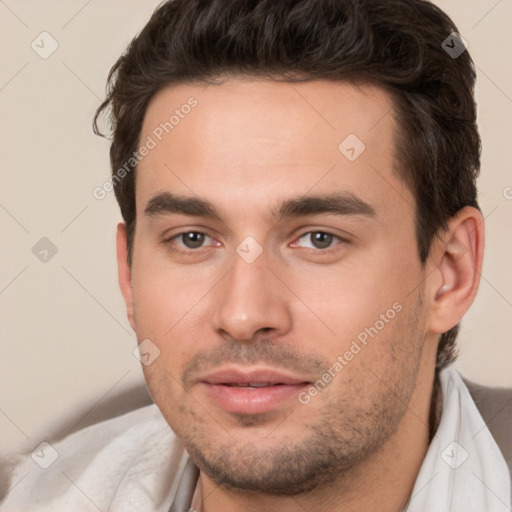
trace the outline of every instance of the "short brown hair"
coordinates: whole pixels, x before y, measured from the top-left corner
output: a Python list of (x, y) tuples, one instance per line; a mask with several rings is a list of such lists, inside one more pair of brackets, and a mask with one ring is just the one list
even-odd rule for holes
[[(447, 51), (462, 41), (452, 34), (459, 32), (451, 19), (437, 7), (424, 0), (172, 0), (161, 5), (109, 72), (107, 97), (95, 114), (94, 129), (99, 135), (98, 116), (108, 108), (113, 135), (110, 153), (112, 173), (126, 165), (137, 148), (143, 121), (149, 101), (162, 88), (171, 84), (201, 82), (209, 83), (223, 75), (253, 75), (291, 82), (324, 79), (372, 83), (386, 89), (394, 100), (395, 116), (399, 130), (396, 153), (401, 175), (410, 187), (416, 202), (416, 234), (420, 261), (425, 264), (434, 236), (458, 210), (467, 205), (478, 208), (476, 182), (480, 166), (480, 139), (476, 123), (476, 107), (474, 97), (475, 70), (468, 51), (456, 55)], [(135, 195), (136, 169), (135, 162), (121, 181), (115, 185), (115, 192), (128, 232), (128, 258), (131, 263), (136, 217)], [(458, 325), (441, 336), (437, 357), (437, 369), (454, 361)]]

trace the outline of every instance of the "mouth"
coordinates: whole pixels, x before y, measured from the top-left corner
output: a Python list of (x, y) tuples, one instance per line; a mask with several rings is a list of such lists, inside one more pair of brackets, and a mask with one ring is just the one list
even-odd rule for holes
[(262, 382), (256, 382), (254, 383), (243, 384), (239, 383), (221, 383), (221, 385), (225, 385), (231, 387), (244, 387), (253, 389), (258, 388), (274, 386), (278, 386), (285, 385), (284, 383), (279, 383), (273, 384), (269, 382), (264, 383)]
[(200, 383), (208, 398), (213, 399), (214, 403), (227, 412), (242, 414), (257, 414), (271, 411), (283, 406), (307, 386), (311, 385), (310, 381), (271, 369), (261, 369), (244, 370), (237, 368), (228, 368), (208, 375), (200, 379)]

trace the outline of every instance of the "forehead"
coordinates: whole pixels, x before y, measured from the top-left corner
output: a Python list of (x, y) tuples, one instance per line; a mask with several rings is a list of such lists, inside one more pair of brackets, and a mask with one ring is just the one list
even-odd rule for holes
[(140, 146), (151, 138), (156, 145), (139, 163), (137, 173), (137, 199), (143, 203), (158, 191), (172, 190), (186, 195), (197, 195), (226, 202), (227, 197), (249, 197), (257, 204), (293, 193), (303, 194), (314, 187), (319, 194), (339, 189), (351, 193), (362, 192), (370, 202), (378, 200), (377, 195), (408, 194), (395, 171), (395, 123), (392, 99), (379, 87), (345, 82), (319, 81), (288, 83), (252, 78), (231, 78), (218, 85), (183, 84), (166, 87), (154, 96), (147, 109), (140, 138)]
[[(394, 125), (393, 104), (390, 95), (381, 88), (371, 85), (359, 85), (355, 83), (323, 80), (298, 83), (279, 82), (258, 78), (228, 78), (218, 85), (192, 84), (183, 84), (168, 86), (157, 93), (149, 103), (144, 119), (142, 134), (153, 132), (158, 126), (171, 120), (173, 134), (187, 136), (198, 135), (193, 131), (199, 122), (210, 130), (202, 132), (200, 138), (194, 138), (193, 143), (202, 149), (208, 148), (211, 138), (228, 133), (236, 134), (237, 144), (246, 136), (273, 136), (273, 142), (292, 137), (314, 141), (321, 132), (326, 139), (326, 144), (337, 140), (344, 135), (357, 131), (360, 138), (371, 144), (374, 139), (380, 139), (386, 131), (390, 136)], [(187, 107), (192, 97), (197, 104), (192, 110)], [(183, 122), (190, 112), (192, 121)], [(300, 147), (295, 147), (296, 154), (301, 154)], [(225, 144), (229, 144), (231, 140), (224, 140)]]

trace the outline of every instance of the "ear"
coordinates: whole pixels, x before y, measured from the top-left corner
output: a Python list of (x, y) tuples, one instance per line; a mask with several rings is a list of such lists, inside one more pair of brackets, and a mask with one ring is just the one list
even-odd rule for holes
[(430, 306), (428, 325), (429, 331), (440, 334), (449, 330), (457, 324), (470, 307), (476, 295), (479, 285), (482, 266), (484, 246), (484, 220), (480, 211), (472, 207), (464, 207), (453, 217), (448, 222), (448, 231), (441, 231), (440, 240), (433, 244), (430, 258), (433, 269), (429, 271), (428, 285)]
[(133, 299), (133, 294), (131, 276), (131, 269), (128, 262), (126, 226), (122, 221), (117, 227), (117, 236), (116, 234), (117, 250), (118, 277), (120, 288), (126, 305), (128, 321), (135, 332), (135, 325)]

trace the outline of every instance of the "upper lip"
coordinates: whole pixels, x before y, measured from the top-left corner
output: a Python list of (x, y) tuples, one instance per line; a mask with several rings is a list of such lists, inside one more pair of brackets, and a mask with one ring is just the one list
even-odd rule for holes
[(208, 374), (197, 380), (210, 384), (227, 384), (244, 385), (258, 383), (267, 383), (272, 385), (281, 384), (287, 384), (289, 385), (310, 383), (305, 379), (291, 376), (287, 374), (271, 369), (258, 368), (260, 369), (243, 370), (236, 368), (224, 368)]

